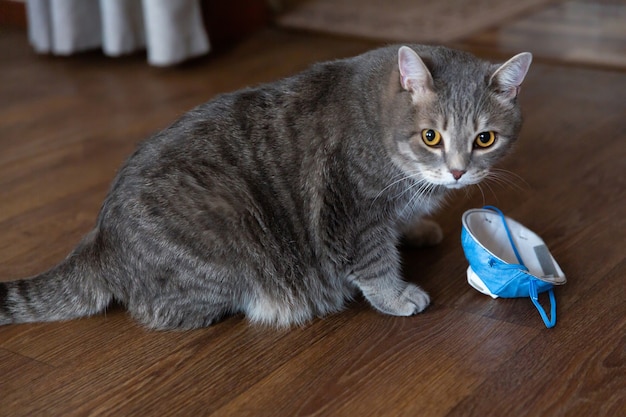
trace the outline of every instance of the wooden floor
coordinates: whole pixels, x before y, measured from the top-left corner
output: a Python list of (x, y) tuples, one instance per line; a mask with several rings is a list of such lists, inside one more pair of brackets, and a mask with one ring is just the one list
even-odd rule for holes
[[(611, 65), (612, 71), (560, 62), (557, 55), (535, 61), (521, 94), (526, 120), (517, 151), (500, 167), (510, 171), (509, 184), (492, 183), (457, 195), (438, 216), (447, 237), (436, 249), (404, 250), (405, 279), (419, 283), (429, 292), (434, 304), (421, 315), (405, 319), (378, 314), (360, 299), (344, 312), (285, 332), (250, 325), (238, 315), (204, 330), (177, 333), (149, 332), (139, 327), (118, 307), (103, 315), (71, 322), (0, 326), (0, 416), (148, 415), (357, 416), (626, 416), (626, 67)], [(68, 59), (34, 56), (22, 31), (5, 29), (0, 34), (0, 280), (11, 280), (40, 272), (63, 258), (91, 226), (118, 166), (141, 139), (167, 125), (186, 110), (220, 93), (292, 74), (315, 61), (357, 54), (377, 45), (372, 42), (266, 30), (213, 57), (171, 71), (146, 67), (142, 56), (111, 60), (92, 53)], [(494, 204), (541, 235), (570, 280), (556, 291), (559, 321), (554, 329), (546, 329), (529, 299), (492, 300), (469, 287), (465, 280), (466, 263), (459, 243), (461, 212), (487, 203)], [(491, 40), (480, 36), (461, 43), (485, 56), (502, 57), (510, 47), (493, 32)], [(549, 35), (535, 32), (523, 47), (544, 46)]]

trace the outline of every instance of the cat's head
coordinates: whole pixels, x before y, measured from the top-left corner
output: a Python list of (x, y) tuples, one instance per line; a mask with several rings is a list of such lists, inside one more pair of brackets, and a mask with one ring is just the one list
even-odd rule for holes
[(499, 66), (478, 59), (466, 53), (445, 48), (436, 48), (424, 51), (421, 58), (414, 49), (404, 46), (398, 50), (399, 82), (403, 91), (410, 94), (412, 104), (410, 137), (408, 141), (398, 142), (399, 161), (405, 171), (428, 183), (451, 188), (458, 188), (479, 182), (487, 176), (491, 167), (508, 151), (518, 135), (521, 127), (521, 114), (517, 99), (521, 84), (533, 59), (531, 53), (520, 53)]

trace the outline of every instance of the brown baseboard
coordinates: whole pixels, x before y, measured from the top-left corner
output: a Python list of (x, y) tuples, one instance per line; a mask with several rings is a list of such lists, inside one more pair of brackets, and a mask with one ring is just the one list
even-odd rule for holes
[(228, 46), (269, 25), (271, 20), (271, 8), (268, 0), (242, 0), (234, 1), (212, 0), (201, 0), (203, 17), (212, 48), (214, 51)]
[(24, 2), (10, 0), (0, 0), (0, 26), (9, 26), (23, 28), (25, 29), (27, 26), (26, 13), (26, 8)]
[[(271, 20), (271, 7), (267, 0), (239, 0), (234, 2), (219, 0), (202, 0), (202, 11), (205, 24), (213, 50), (224, 48), (267, 26)], [(12, 0), (0, 0), (0, 25), (27, 28), (26, 8), (24, 2)]]

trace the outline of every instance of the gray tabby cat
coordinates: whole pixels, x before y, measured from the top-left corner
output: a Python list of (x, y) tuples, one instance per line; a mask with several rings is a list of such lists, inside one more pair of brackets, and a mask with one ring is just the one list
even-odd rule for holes
[(406, 317), (422, 311), (429, 303), (429, 296), (416, 285), (401, 280), (398, 242), (402, 233), (415, 243), (432, 244), (442, 239), (438, 225), (422, 218), (434, 210), (449, 190), (475, 184), (489, 175), (490, 167), (506, 153), (519, 134), (522, 119), (516, 98), (531, 61), (530, 53), (521, 53), (502, 65), (493, 65), (462, 52), (445, 48), (414, 45), (378, 49), (353, 58), (318, 64), (298, 75), (277, 82), (221, 96), (190, 111), (171, 126), (140, 145), (119, 172), (97, 218), (97, 224), (66, 259), (52, 269), (30, 279), (0, 283), (0, 324), (71, 319), (101, 312), (114, 300), (124, 305), (136, 320), (153, 329), (191, 329), (208, 325), (229, 314), (244, 312), (251, 321), (286, 326), (340, 310), (358, 290), (379, 312)]

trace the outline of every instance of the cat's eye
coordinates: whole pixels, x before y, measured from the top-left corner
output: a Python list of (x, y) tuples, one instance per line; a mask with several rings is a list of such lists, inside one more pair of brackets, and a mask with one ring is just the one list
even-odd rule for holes
[(424, 129), (421, 133), (422, 138), (425, 144), (432, 147), (439, 145), (441, 141), (441, 135), (438, 131), (431, 129)]
[(487, 132), (482, 132), (477, 135), (474, 143), (476, 147), (481, 148), (486, 148), (491, 146), (495, 143), (496, 139), (496, 133), (492, 131), (485, 131)]

